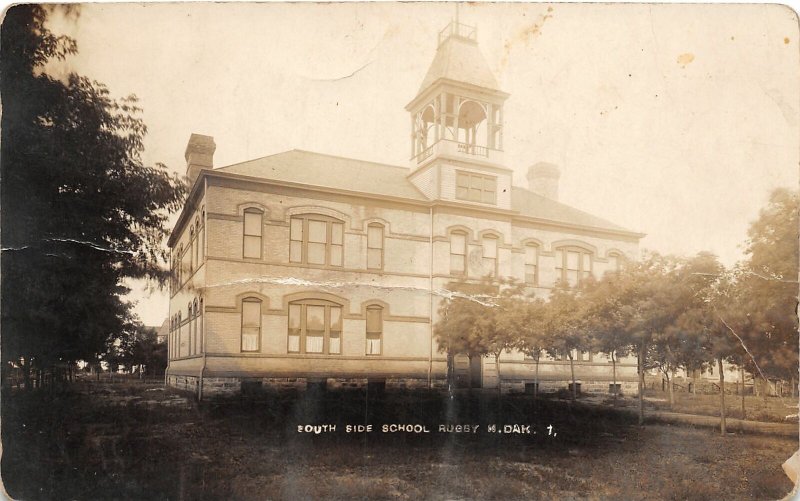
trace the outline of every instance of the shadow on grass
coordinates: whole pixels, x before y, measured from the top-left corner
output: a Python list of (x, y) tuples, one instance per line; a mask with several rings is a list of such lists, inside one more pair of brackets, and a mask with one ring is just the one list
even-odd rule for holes
[[(2, 478), (7, 492), (16, 499), (153, 499), (314, 498), (319, 495), (347, 498), (355, 495), (373, 497), (385, 492), (414, 493), (421, 471), (452, 495), (474, 497), (472, 481), (491, 470), (542, 456), (569, 458), (575, 447), (596, 458), (610, 450), (602, 445), (635, 423), (635, 416), (567, 401), (477, 393), (460, 393), (454, 396), (429, 392), (368, 394), (364, 391), (263, 392), (245, 399), (221, 400), (190, 406), (141, 406), (139, 397), (151, 399), (148, 388), (77, 386), (60, 391), (5, 394), (2, 400)], [(505, 498), (527, 495), (521, 483), (501, 482), (482, 492), (488, 497)], [(478, 425), (477, 433), (439, 432), (439, 425)], [(298, 432), (297, 426), (335, 425), (335, 431), (315, 433)], [(346, 426), (372, 424), (371, 433), (347, 433)], [(416, 426), (416, 431), (383, 432), (383, 425)], [(335, 471), (336, 475), (319, 478), (309, 477), (309, 471)], [(169, 389), (157, 401), (180, 397)], [(507, 424), (511, 433), (487, 432), (491, 424), (502, 432)], [(378, 484), (366, 481), (378, 472)]]

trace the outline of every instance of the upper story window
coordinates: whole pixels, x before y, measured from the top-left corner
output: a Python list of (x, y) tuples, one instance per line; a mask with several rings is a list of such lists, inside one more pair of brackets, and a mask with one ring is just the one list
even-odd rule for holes
[(261, 327), (261, 300), (254, 298), (245, 298), (242, 302), (241, 335), (241, 352), (255, 352), (259, 351)]
[(497, 257), (498, 247), (498, 240), (496, 236), (487, 235), (482, 238), (483, 253), (482, 258), (483, 274), (493, 277), (497, 275), (497, 267), (498, 261)]
[(195, 229), (193, 224), (190, 228), (190, 243), (191, 247), (189, 249), (189, 270), (190, 274), (193, 271), (195, 262), (195, 251), (196, 247), (195, 234)]
[(341, 354), (342, 316), (342, 306), (322, 300), (308, 300), (289, 304), (288, 333), (288, 352), (296, 353)]
[(525, 273), (524, 280), (527, 285), (538, 285), (538, 259), (539, 249), (537, 245), (533, 244), (527, 244), (525, 247)]
[(384, 261), (384, 226), (376, 223), (372, 223), (368, 226), (367, 239), (367, 269), (383, 269)]
[(195, 250), (194, 259), (195, 264), (196, 268), (199, 268), (202, 260), (201, 256), (201, 252), (203, 244), (202, 239), (202, 233), (200, 225), (200, 220), (199, 216), (195, 218), (195, 226), (197, 230), (196, 234), (197, 236), (194, 249)]
[(573, 247), (564, 247), (556, 250), (556, 265), (557, 275), (561, 281), (571, 287), (575, 286), (582, 280), (589, 277), (592, 272), (592, 255), (590, 251), (581, 248)]
[(260, 259), (262, 256), (262, 233), (263, 229), (262, 220), (263, 213), (256, 209), (247, 209), (244, 211), (243, 240), (243, 257)]
[(383, 317), (383, 308), (379, 306), (369, 306), (366, 310), (366, 355), (380, 355), (382, 351)]
[(456, 175), (456, 199), (465, 200), (490, 204), (497, 204), (497, 178), (494, 176), (489, 176), (478, 174), (458, 171)]
[(454, 275), (466, 275), (466, 233), (462, 232), (453, 232), (450, 236), (450, 272)]
[(314, 215), (292, 217), (290, 223), (290, 261), (299, 263), (335, 266), (342, 266), (343, 258), (343, 223), (325, 216)]
[(614, 252), (614, 253), (610, 254), (608, 258), (609, 263), (607, 271), (614, 273), (619, 272), (622, 268), (624, 261), (624, 257), (618, 253)]

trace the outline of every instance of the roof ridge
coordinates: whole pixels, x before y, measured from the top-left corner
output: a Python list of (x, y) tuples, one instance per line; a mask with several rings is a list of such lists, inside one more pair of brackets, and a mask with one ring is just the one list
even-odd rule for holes
[(334, 158), (345, 160), (355, 161), (388, 167), (406, 170), (410, 169), (407, 167), (374, 161), (370, 160), (366, 160), (358, 158), (346, 157), (340, 155), (336, 155), (294, 148), (283, 153), (296, 152), (309, 154)]
[(306, 150), (296, 148), (291, 149), (259, 157), (244, 161), (231, 164), (221, 167), (214, 168), (213, 170), (221, 170), (266, 159), (268, 158), (295, 152), (300, 153), (327, 157), (360, 162), (399, 169), (408, 170), (408, 167), (361, 159)]

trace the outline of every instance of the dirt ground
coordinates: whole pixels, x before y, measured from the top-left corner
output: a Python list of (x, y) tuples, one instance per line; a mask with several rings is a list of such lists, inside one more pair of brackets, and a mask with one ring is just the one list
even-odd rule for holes
[[(492, 395), (459, 395), (453, 398), (428, 393), (372, 395), (355, 392), (288, 394), (264, 394), (253, 399), (201, 406), (171, 390), (132, 384), (82, 384), (61, 392), (2, 395), (2, 477), (6, 491), (15, 499), (592, 499), (781, 499), (792, 487), (780, 466), (798, 447), (797, 440), (763, 435), (720, 435), (712, 430), (663, 425), (637, 426), (631, 416), (603, 408), (552, 400), (508, 396), (499, 401)], [(439, 424), (479, 425), (476, 433), (438, 431)], [(298, 432), (297, 426), (335, 424), (336, 431), (313, 433)], [(381, 432), (382, 426), (412, 424), (421, 432)], [(372, 432), (347, 433), (346, 425), (373, 424)], [(487, 431), (492, 423), (502, 431), (507, 424), (510, 434)]]

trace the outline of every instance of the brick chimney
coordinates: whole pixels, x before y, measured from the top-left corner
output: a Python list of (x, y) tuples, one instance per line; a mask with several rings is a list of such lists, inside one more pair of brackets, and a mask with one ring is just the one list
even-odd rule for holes
[(189, 181), (189, 187), (193, 186), (201, 169), (213, 169), (213, 157), (216, 147), (213, 137), (192, 133), (185, 151), (185, 158), (187, 163), (186, 174)]
[(528, 168), (527, 177), (529, 190), (544, 197), (557, 201), (558, 199), (558, 189), (560, 174), (559, 168), (553, 164), (543, 162), (539, 162)]

